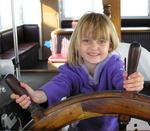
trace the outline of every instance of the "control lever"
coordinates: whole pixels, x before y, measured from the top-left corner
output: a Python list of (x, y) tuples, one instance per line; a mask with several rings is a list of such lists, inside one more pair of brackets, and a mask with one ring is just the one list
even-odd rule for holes
[[(20, 95), (20, 96), (25, 94), (28, 95), (27, 91), (20, 86), (20, 81), (18, 81), (16, 77), (14, 75), (10, 74), (8, 74), (5, 78), (5, 80), (10, 89), (16, 94)], [(43, 112), (40, 106), (31, 100), (31, 103), (29, 107), (28, 108), (29, 112), (30, 111), (32, 118), (36, 121), (40, 119), (44, 116)]]
[(129, 75), (137, 71), (137, 68), (139, 61), (141, 53), (141, 45), (137, 42), (133, 42), (130, 46), (128, 56), (128, 64), (127, 71), (128, 75)]
[[(139, 60), (141, 53), (141, 45), (137, 42), (133, 42), (130, 46), (128, 56), (128, 65), (127, 70), (128, 76), (133, 73), (137, 71), (137, 67), (139, 62)], [(119, 129), (121, 130), (125, 130), (128, 123), (129, 123), (130, 119), (130, 117), (125, 115), (120, 115), (119, 118), (119, 124), (120, 122), (119, 127), (120, 125)], [(136, 92), (131, 92), (134, 93), (138, 93)]]

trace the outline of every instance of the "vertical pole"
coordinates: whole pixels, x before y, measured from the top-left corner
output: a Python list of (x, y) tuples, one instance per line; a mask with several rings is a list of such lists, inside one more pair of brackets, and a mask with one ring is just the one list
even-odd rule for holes
[(21, 79), (20, 76), (20, 67), (19, 60), (18, 45), (17, 30), (15, 19), (14, 3), (14, 0), (11, 0), (11, 6), (12, 20), (13, 33), (14, 45), (15, 58), (14, 67), (15, 65), (16, 75), (17, 79)]

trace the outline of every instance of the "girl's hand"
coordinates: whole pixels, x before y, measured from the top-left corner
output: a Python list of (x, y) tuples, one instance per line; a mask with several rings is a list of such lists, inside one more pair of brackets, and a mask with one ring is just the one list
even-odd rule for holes
[(132, 74), (128, 76), (127, 72), (126, 72), (123, 74), (125, 79), (124, 78), (123, 86), (126, 90), (127, 91), (140, 91), (144, 88), (143, 84), (144, 86), (144, 78), (141, 73), (137, 72), (133, 73)]
[[(31, 98), (29, 96), (25, 95), (20, 96), (18, 95), (13, 93), (13, 95), (12, 93), (10, 97), (12, 97), (10, 98), (16, 101), (16, 103), (17, 103), (24, 109), (26, 109), (30, 106), (31, 102)], [(27, 85), (27, 84), (20, 82), (21, 87), (25, 89), (25, 91), (26, 89), (29, 95), (31, 94), (31, 97), (33, 92), (34, 92), (32, 88)]]
[(24, 109), (26, 109), (30, 106), (31, 102), (30, 97), (26, 95), (24, 95), (20, 96), (13, 93), (13, 95), (12, 93), (10, 97), (12, 97), (10, 98), (16, 101), (16, 103), (17, 103)]
[(12, 93), (10, 97), (11, 97), (11, 99), (15, 100), (17, 104), (18, 103), (23, 109), (26, 109), (30, 106), (31, 102), (32, 101), (39, 104), (39, 103), (43, 103), (47, 101), (47, 97), (45, 93), (41, 90), (36, 90), (36, 91), (31, 88), (31, 87), (24, 83), (20, 82), (22, 88), (23, 88), (28, 92), (29, 96), (25, 95), (20, 96), (16, 94)]

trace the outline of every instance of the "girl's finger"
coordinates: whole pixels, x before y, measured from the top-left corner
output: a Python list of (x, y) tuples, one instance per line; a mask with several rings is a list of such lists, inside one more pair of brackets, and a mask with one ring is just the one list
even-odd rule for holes
[(27, 96), (26, 98), (19, 102), (19, 105), (22, 107), (24, 107), (30, 100), (29, 96), (28, 98)]
[(24, 109), (27, 109), (31, 103), (31, 101), (29, 101), (21, 107)]
[(17, 95), (13, 93), (10, 95), (10, 98), (14, 100), (19, 98), (19, 95)]

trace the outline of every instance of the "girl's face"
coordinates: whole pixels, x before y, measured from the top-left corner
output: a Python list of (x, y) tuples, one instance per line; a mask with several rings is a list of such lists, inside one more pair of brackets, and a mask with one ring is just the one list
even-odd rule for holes
[(107, 40), (101, 38), (94, 40), (93, 38), (87, 37), (82, 37), (81, 40), (80, 47), (79, 52), (80, 50), (80, 55), (81, 55), (83, 59), (86, 64), (93, 64), (95, 65), (104, 60), (108, 55), (109, 51), (111, 51), (110, 42)]

